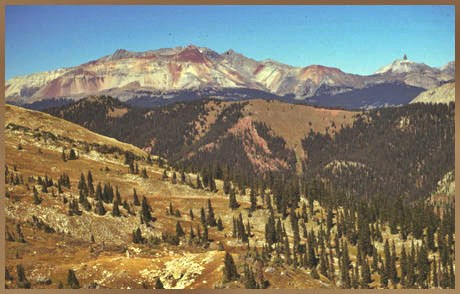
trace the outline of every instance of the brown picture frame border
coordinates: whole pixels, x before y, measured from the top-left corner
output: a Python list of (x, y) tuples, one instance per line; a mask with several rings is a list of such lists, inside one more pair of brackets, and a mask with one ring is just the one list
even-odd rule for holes
[[(0, 68), (0, 90), (1, 94), (0, 105), (0, 125), (4, 126), (5, 122), (5, 7), (9, 5), (142, 5), (259, 5), (451, 5), (455, 6), (455, 40), (459, 40), (460, 15), (460, 6), (452, 0), (346, 0), (254, 0), (247, 1), (237, 0), (134, 0), (47, 0), (5, 0), (0, 3), (0, 46)], [(102, 289), (94, 290), (88, 289), (68, 290), (46, 289), (5, 289), (5, 189), (5, 162), (4, 129), (2, 126), (0, 133), (0, 234), (0, 279), (0, 291), (7, 293), (59, 293), (65, 291), (74, 291), (80, 293), (119, 293), (127, 291), (131, 293), (149, 293), (162, 290), (140, 290)], [(326, 294), (352, 292), (368, 293), (375, 292), (376, 289), (274, 289), (257, 290), (237, 289), (220, 290), (206, 289), (194, 290), (166, 290), (170, 293), (211, 293), (215, 291), (230, 293), (249, 293), (261, 292), (265, 294), (286, 293), (286, 294), (317, 293)], [(384, 289), (385, 293), (415, 293), (422, 290), (425, 294), (446, 293), (456, 293), (455, 289), (429, 289), (425, 290), (409, 289)], [(459, 214), (460, 210), (460, 202), (456, 200), (455, 207), (456, 211), (455, 220), (456, 225), (455, 232), (458, 237), (460, 230)], [(455, 151), (460, 151), (460, 128), (455, 128)], [(460, 91), (457, 78), (459, 67), (456, 63), (456, 105), (459, 101)], [(455, 172), (459, 175), (460, 156), (455, 156)], [(460, 61), (459, 44), (455, 42), (455, 59)], [(458, 126), (460, 119), (460, 111), (455, 111), (455, 126)], [(456, 252), (460, 252), (460, 242), (456, 241), (455, 247)], [(460, 285), (460, 276), (458, 272), (455, 279), (456, 285)], [(460, 188), (460, 177), (456, 177), (455, 182), (456, 186)], [(457, 259), (454, 265), (457, 269), (460, 263)]]

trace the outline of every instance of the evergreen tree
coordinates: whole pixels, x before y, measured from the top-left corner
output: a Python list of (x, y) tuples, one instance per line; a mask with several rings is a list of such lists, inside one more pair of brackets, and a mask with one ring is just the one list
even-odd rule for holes
[(137, 244), (141, 244), (144, 243), (144, 237), (143, 239), (142, 234), (140, 228), (137, 228), (134, 232), (133, 230), (132, 239), (133, 243)]
[[(327, 210), (326, 219), (326, 226), (328, 231), (330, 231), (333, 225), (333, 212), (331, 207), (329, 206)], [(305, 205), (304, 202), (303, 205)]]
[(194, 220), (194, 215), (192, 210), (190, 207), (189, 212), (189, 214), (192, 221)]
[(386, 278), (393, 281), (395, 280), (396, 273), (396, 269), (394, 265), (390, 250), (388, 239), (386, 239), (384, 247), (384, 251)]
[(326, 257), (325, 250), (323, 250), (325, 249), (321, 250), (320, 259), (319, 266), (320, 264), (320, 273), (324, 276), (328, 276), (328, 261)]
[(223, 283), (225, 283), (237, 280), (239, 277), (233, 258), (228, 252), (226, 252), (224, 260), (223, 277)]
[(119, 207), (119, 205), (118, 201), (114, 201), (113, 205), (112, 214), (113, 217), (120, 217), (121, 215), (120, 211), (118, 205)]
[(427, 282), (430, 272), (430, 263), (428, 257), (428, 252), (425, 243), (424, 245), (423, 243), (417, 256), (417, 282), (418, 286), (424, 289), (428, 288), (428, 286)]
[(357, 289), (359, 284), (358, 282), (359, 278), (358, 267), (356, 264), (356, 266), (352, 266), (352, 271), (351, 284), (351, 288), (356, 289)]
[(69, 288), (74, 289), (79, 289), (80, 287), (80, 285), (75, 273), (72, 269), (69, 269), (67, 279), (67, 283), (69, 287)]
[(272, 213), (271, 215), (270, 213), (267, 224), (265, 226), (265, 238), (268, 245), (271, 249), (272, 244), (276, 243), (277, 242), (277, 238), (275, 224), (275, 220)]
[(120, 193), (118, 189), (118, 186), (116, 186), (115, 198), (114, 202), (118, 202), (118, 204), (119, 206), (122, 202)]
[(169, 208), (167, 210), (167, 214), (169, 215), (173, 215), (174, 210), (173, 209), (172, 203), (170, 202), (169, 204)]
[(164, 289), (164, 286), (160, 279), (161, 278), (157, 278), (155, 284), (155, 289)]
[(254, 275), (252, 271), (247, 264), (245, 264), (244, 269), (244, 274), (245, 278), (244, 285), (246, 289), (255, 289), (257, 288), (257, 284), (255, 280)]
[(209, 182), (209, 188), (211, 192), (217, 192), (217, 187), (215, 181), (215, 180), (212, 176), (211, 174)]
[(288, 265), (291, 265), (292, 261), (291, 257), (291, 253), (290, 249), (289, 242), (287, 235), (284, 237), (283, 250), (285, 260)]
[(231, 185), (229, 180), (228, 177), (225, 177), (223, 184), (223, 188), (224, 194), (228, 195), (230, 193), (231, 189)]
[(96, 195), (95, 199), (97, 200), (101, 200), (103, 199), (102, 190), (101, 183), (98, 183), (96, 190)]
[(236, 199), (235, 190), (233, 189), (230, 190), (229, 201), (229, 207), (233, 210), (237, 209), (239, 206), (239, 205)]
[(140, 201), (139, 201), (137, 193), (135, 187), (133, 190), (133, 204), (136, 206), (140, 206)]
[(374, 246), (373, 250), (372, 259), (372, 272), (375, 272), (379, 270), (378, 265), (378, 257), (377, 250)]
[(408, 260), (406, 250), (404, 245), (403, 243), (401, 250), (400, 264), (401, 274), (401, 281), (400, 281), (403, 286), (406, 286), (406, 277), (408, 273)]
[(223, 231), (224, 228), (223, 225), (221, 218), (219, 216), (217, 223), (217, 230), (219, 231)]
[(141, 177), (145, 179), (148, 178), (147, 172), (146, 168), (143, 168), (141, 172)]
[(31, 284), (26, 277), (24, 269), (22, 265), (20, 264), (19, 263), (16, 267), (17, 271), (17, 288), (29, 289), (31, 288)]
[(76, 160), (77, 158), (77, 157), (76, 153), (74, 149), (71, 149), (69, 154), (69, 158), (67, 159), (72, 160)]
[(86, 192), (88, 188), (86, 182), (85, 177), (82, 171), (80, 178), (77, 188), (80, 190), (86, 190)]
[(294, 239), (294, 250), (297, 250), (298, 245), (300, 242), (300, 236), (298, 222), (297, 215), (293, 206), (290, 211), (290, 221)]
[(208, 199), (208, 207), (207, 224), (209, 224), (211, 227), (215, 227), (217, 224), (214, 214), (214, 210), (212, 206), (211, 201), (212, 200)]
[(197, 174), (196, 183), (196, 188), (199, 189), (203, 189), (203, 186), (201, 181), (200, 178), (199, 174)]
[(396, 250), (394, 240), (392, 242), (392, 248), (391, 263), (390, 261), (391, 268), (390, 272), (389, 277), (392, 281), (392, 284), (395, 285), (398, 283), (398, 279), (396, 267), (396, 258), (397, 260), (396, 254)]
[(200, 211), (200, 217), (201, 223), (203, 226), (207, 226), (207, 221), (205, 211), (203, 207), (202, 207)]
[(5, 280), (8, 281), (12, 281), (13, 279), (13, 277), (10, 273), (8, 269), (9, 268), (5, 268)]
[(407, 275), (405, 288), (413, 288), (415, 284), (415, 278), (416, 280), (415, 271), (415, 265), (414, 254), (415, 256), (414, 250), (413, 252), (414, 246), (412, 242), (411, 252), (408, 256), (407, 261)]
[(191, 243), (195, 237), (195, 234), (193, 230), (192, 224), (190, 225), (189, 240), (189, 244), (191, 244)]
[(151, 207), (148, 205), (147, 200), (144, 196), (142, 202), (141, 206), (142, 208), (142, 213), (141, 215), (144, 222), (147, 226), (149, 223), (149, 222), (153, 221), (153, 218), (150, 211), (151, 211)]
[(176, 224), (176, 234), (177, 238), (180, 238), (185, 236), (185, 233), (182, 228), (179, 221), (177, 221)]
[(250, 194), (250, 204), (251, 202), (250, 211), (252, 212), (256, 210), (257, 206), (257, 200), (255, 192), (253, 187), (251, 187)]
[(202, 240), (202, 236), (199, 224), (197, 227), (197, 239), (201, 241)]
[(367, 258), (363, 261), (363, 262), (361, 266), (361, 282), (360, 284), (361, 288), (365, 289), (369, 288), (369, 283), (371, 283), (372, 282), (370, 269), (369, 264)]
[(97, 202), (95, 208), (95, 212), (97, 215), (101, 215), (102, 216), (106, 214), (106, 211), (104, 206), (101, 200), (100, 200), (98, 201)]
[(455, 276), (454, 263), (452, 258), (449, 258), (449, 283), (448, 287), (452, 289), (455, 289)]
[(39, 205), (42, 201), (42, 199), (38, 196), (38, 192), (35, 187), (34, 185), (33, 187), (33, 202), (35, 205)]
[(361, 208), (358, 215), (358, 246), (361, 250), (362, 256), (367, 255), (367, 256), (371, 256), (372, 255), (373, 247), (371, 243), (371, 238), (370, 240), (371, 234), (369, 228), (369, 221), (366, 216), (365, 212), (364, 212), (366, 208)]
[(381, 264), (380, 275), (380, 287), (383, 288), (387, 288), (388, 286), (388, 280), (387, 269), (385, 267), (384, 263)]
[(317, 259), (314, 248), (315, 248), (314, 239), (314, 235), (313, 231), (312, 231), (309, 236), (308, 241), (307, 239), (308, 260), (307, 266), (310, 268), (312, 268), (316, 267), (318, 262)]
[(208, 228), (209, 227), (205, 226), (203, 227), (202, 242), (205, 245), (207, 245), (208, 241), (209, 241), (208, 236)]
[(95, 192), (93, 183), (93, 179), (91, 171), (89, 169), (87, 176), (87, 183), (90, 196), (91, 194), (92, 196)]
[(310, 274), (313, 279), (318, 280), (319, 280), (319, 277), (320, 279), (317, 269), (316, 271), (316, 267), (315, 267), (311, 270)]
[(340, 275), (342, 283), (342, 287), (345, 288), (351, 288), (351, 282), (349, 273), (350, 265), (351, 265), (349, 256), (348, 251), (348, 246), (347, 242), (343, 242), (342, 245), (342, 250), (341, 255), (342, 259), (340, 264), (341, 266), (340, 271)]

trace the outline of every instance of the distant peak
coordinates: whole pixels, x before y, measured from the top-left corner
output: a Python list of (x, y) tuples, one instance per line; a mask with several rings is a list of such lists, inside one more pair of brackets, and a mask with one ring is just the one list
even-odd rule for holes
[(185, 50), (198, 50), (200, 49), (196, 46), (192, 44), (187, 45), (184, 49)]
[(322, 71), (340, 71), (340, 69), (333, 67), (324, 66), (324, 65), (313, 64), (306, 67), (304, 68), (307, 69)]
[(441, 70), (450, 70), (455, 71), (455, 61), (451, 61), (449, 62), (443, 66), (440, 67)]
[(417, 63), (408, 59), (406, 54), (404, 54), (403, 58), (394, 60), (393, 62), (379, 69), (374, 73), (378, 74), (382, 74), (387, 72), (400, 73), (405, 73), (413, 71), (417, 71), (423, 69), (429, 68), (428, 66), (422, 63)]
[(121, 48), (119, 49), (118, 49), (112, 54), (117, 54), (129, 52), (125, 49)]
[(186, 62), (201, 63), (205, 63), (206, 59), (203, 54), (197, 46), (191, 45), (186, 46), (182, 51), (177, 54), (177, 60), (180, 61)]
[(117, 49), (110, 57), (111, 60), (116, 60), (124, 58), (130, 57), (134, 54), (133, 53), (125, 49)]

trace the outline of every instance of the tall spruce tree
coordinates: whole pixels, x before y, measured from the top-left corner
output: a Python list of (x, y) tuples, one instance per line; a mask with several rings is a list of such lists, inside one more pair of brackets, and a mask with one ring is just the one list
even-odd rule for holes
[(224, 260), (223, 277), (223, 283), (225, 283), (237, 280), (239, 277), (233, 258), (227, 251), (225, 254)]
[(75, 272), (71, 269), (69, 269), (68, 272), (67, 281), (67, 285), (68, 283), (69, 288), (74, 289), (78, 289), (80, 288), (80, 284), (76, 276)]
[(179, 221), (177, 221), (176, 224), (176, 234), (177, 238), (181, 238), (185, 236), (185, 233), (182, 228)]
[(150, 224), (148, 223), (154, 220), (151, 214), (151, 208), (147, 201), (147, 200), (144, 196), (141, 204), (142, 210), (142, 218), (146, 225)]
[(215, 227), (217, 224), (214, 213), (214, 208), (213, 210), (212, 204), (210, 199), (208, 199), (207, 207), (208, 209), (207, 220), (207, 224), (211, 226), (211, 227)]
[(230, 190), (229, 201), (229, 207), (233, 210), (237, 209), (239, 206), (239, 205), (236, 199), (235, 190), (233, 189)]
[(135, 188), (133, 190), (133, 204), (136, 206), (140, 206), (140, 202)]
[(16, 267), (18, 279), (17, 277), (17, 288), (29, 289), (31, 288), (31, 284), (26, 277), (24, 267), (20, 264), (19, 263)]

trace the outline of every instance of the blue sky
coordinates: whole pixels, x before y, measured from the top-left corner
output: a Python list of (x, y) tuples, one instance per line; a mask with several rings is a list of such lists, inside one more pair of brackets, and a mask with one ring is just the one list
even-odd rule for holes
[(208, 47), (220, 53), (231, 48), (249, 57), (259, 60), (270, 58), (285, 63), (297, 66), (316, 64), (338, 67), (348, 73), (369, 74), (407, 53), (409, 59), (433, 66), (441, 66), (455, 58), (455, 23), (454, 6), (127, 6), (6, 6), (6, 78), (36, 72), (77, 65), (110, 54), (120, 47), (134, 52), (167, 47), (184, 46), (191, 44)]

